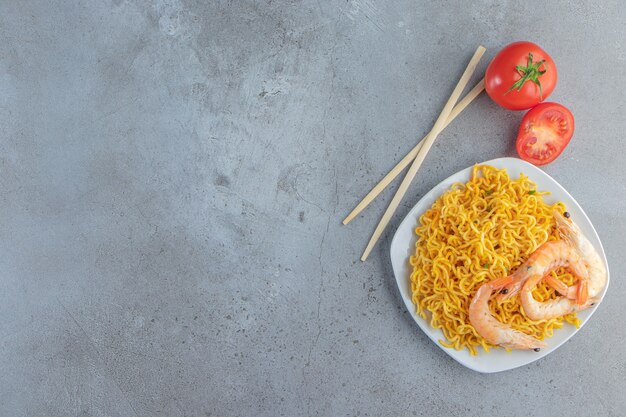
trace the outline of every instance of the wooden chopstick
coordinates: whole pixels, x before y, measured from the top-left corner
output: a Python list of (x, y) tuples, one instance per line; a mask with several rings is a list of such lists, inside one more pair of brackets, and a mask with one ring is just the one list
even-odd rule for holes
[[(386, 175), (359, 203), (342, 222), (345, 226), (351, 221), (375, 199), (415, 158), (426, 138), (425, 136), (410, 152), (389, 171)], [(484, 89), (484, 79), (481, 79), (467, 95), (462, 98), (455, 106), (444, 124), (443, 128), (447, 127)]]
[(360, 260), (365, 261), (386, 227), (398, 206), (421, 165), (426, 155), (432, 146), (436, 138), (443, 128), (452, 110), (473, 73), (480, 59), (486, 50), (483, 46), (479, 46), (473, 56), (439, 116), (430, 132), (425, 139), (406, 175), (395, 194), (372, 236)]

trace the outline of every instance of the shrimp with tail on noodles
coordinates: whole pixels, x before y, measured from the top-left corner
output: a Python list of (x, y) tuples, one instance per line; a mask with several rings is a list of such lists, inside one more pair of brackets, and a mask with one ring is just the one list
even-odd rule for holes
[(490, 311), (488, 301), (494, 290), (499, 290), (502, 286), (511, 281), (512, 277), (504, 277), (483, 284), (478, 290), (473, 298), (469, 308), (469, 318), (470, 322), (476, 331), (491, 344), (500, 346), (511, 349), (531, 349), (538, 350), (547, 345), (543, 342), (535, 338), (520, 331), (514, 329), (509, 325), (500, 322), (492, 316)]

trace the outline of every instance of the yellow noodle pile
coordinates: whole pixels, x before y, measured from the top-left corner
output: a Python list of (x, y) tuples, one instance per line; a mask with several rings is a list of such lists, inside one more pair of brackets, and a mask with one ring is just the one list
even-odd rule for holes
[[(471, 299), (482, 283), (514, 272), (538, 246), (548, 240), (559, 240), (552, 211), (565, 212), (565, 205), (560, 202), (551, 206), (544, 202), (542, 196), (549, 193), (537, 191), (535, 184), (522, 174), (519, 179), (511, 180), (505, 171), (488, 166), (476, 166), (469, 182), (455, 184), (432, 205), (419, 219), (420, 224), (415, 230), (418, 236), (415, 253), (410, 260), (413, 270), (411, 275), (412, 299), (419, 315), (430, 322), (431, 326), (442, 330), (447, 340), (439, 340), (442, 345), (459, 350), (466, 348), (475, 356), (479, 345), (487, 351), (492, 346), (479, 336), (469, 322), (468, 313)], [(490, 302), (491, 311), (498, 320), (542, 340), (553, 335), (553, 329), (563, 327), (564, 321), (577, 326), (579, 322), (574, 314), (555, 319), (532, 321), (524, 314), (517, 296), (499, 305), (493, 297)], [(555, 291), (542, 282), (533, 293), (539, 302), (556, 297)], [(563, 268), (551, 273), (568, 285), (575, 284), (575, 278)]]

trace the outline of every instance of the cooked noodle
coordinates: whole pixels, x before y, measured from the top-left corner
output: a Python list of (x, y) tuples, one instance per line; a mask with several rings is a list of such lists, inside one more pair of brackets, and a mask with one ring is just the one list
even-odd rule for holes
[[(459, 350), (466, 348), (475, 356), (479, 345), (487, 351), (492, 346), (476, 333), (468, 319), (469, 305), (474, 294), (482, 283), (512, 273), (546, 240), (559, 240), (552, 213), (555, 209), (562, 214), (566, 209), (561, 201), (551, 206), (545, 203), (542, 196), (549, 193), (536, 191), (536, 185), (522, 174), (519, 179), (511, 180), (505, 170), (483, 165), (474, 167), (470, 181), (465, 184), (456, 183), (438, 199), (419, 219), (420, 224), (415, 230), (418, 236), (415, 253), (410, 260), (413, 270), (411, 276), (412, 298), (419, 315), (430, 322), (431, 326), (442, 330), (447, 341), (439, 340), (442, 345)], [(564, 322), (578, 326), (579, 322), (574, 313), (557, 319), (534, 321), (525, 316), (517, 296), (500, 304), (491, 298), (490, 307), (495, 319), (542, 340), (553, 335), (553, 329), (562, 327)], [(543, 282), (534, 290), (534, 297), (541, 302), (556, 297), (557, 293)], [(551, 274), (568, 285), (575, 284), (575, 278), (562, 267)]]

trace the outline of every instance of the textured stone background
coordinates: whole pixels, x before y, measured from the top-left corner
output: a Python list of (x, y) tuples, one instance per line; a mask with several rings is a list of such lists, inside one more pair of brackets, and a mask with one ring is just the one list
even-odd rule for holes
[[(626, 11), (620, 1), (595, 2), (443, 1), (438, 2), (351, 0), (311, 1), (88, 1), (0, 1), (0, 416), (308, 416), (623, 415), (626, 408), (624, 344), (626, 249), (624, 238), (626, 92)], [(395, 227), (420, 196), (445, 177), (475, 162), (514, 154), (513, 140), (522, 114), (501, 110), (483, 95), (439, 137), (382, 240), (366, 264), (357, 261), (391, 194), (390, 190), (348, 228), (339, 222), (380, 177), (428, 131), (478, 43), (488, 47), (480, 71), (500, 47), (520, 38), (536, 41), (552, 54), (559, 67), (559, 84), (551, 99), (567, 104), (576, 116), (577, 133), (562, 157), (544, 169), (571, 191), (588, 213), (604, 242), (613, 278), (607, 297), (586, 328), (555, 353), (522, 369), (485, 376), (459, 366), (422, 334), (404, 308), (392, 276), (387, 248)]]

